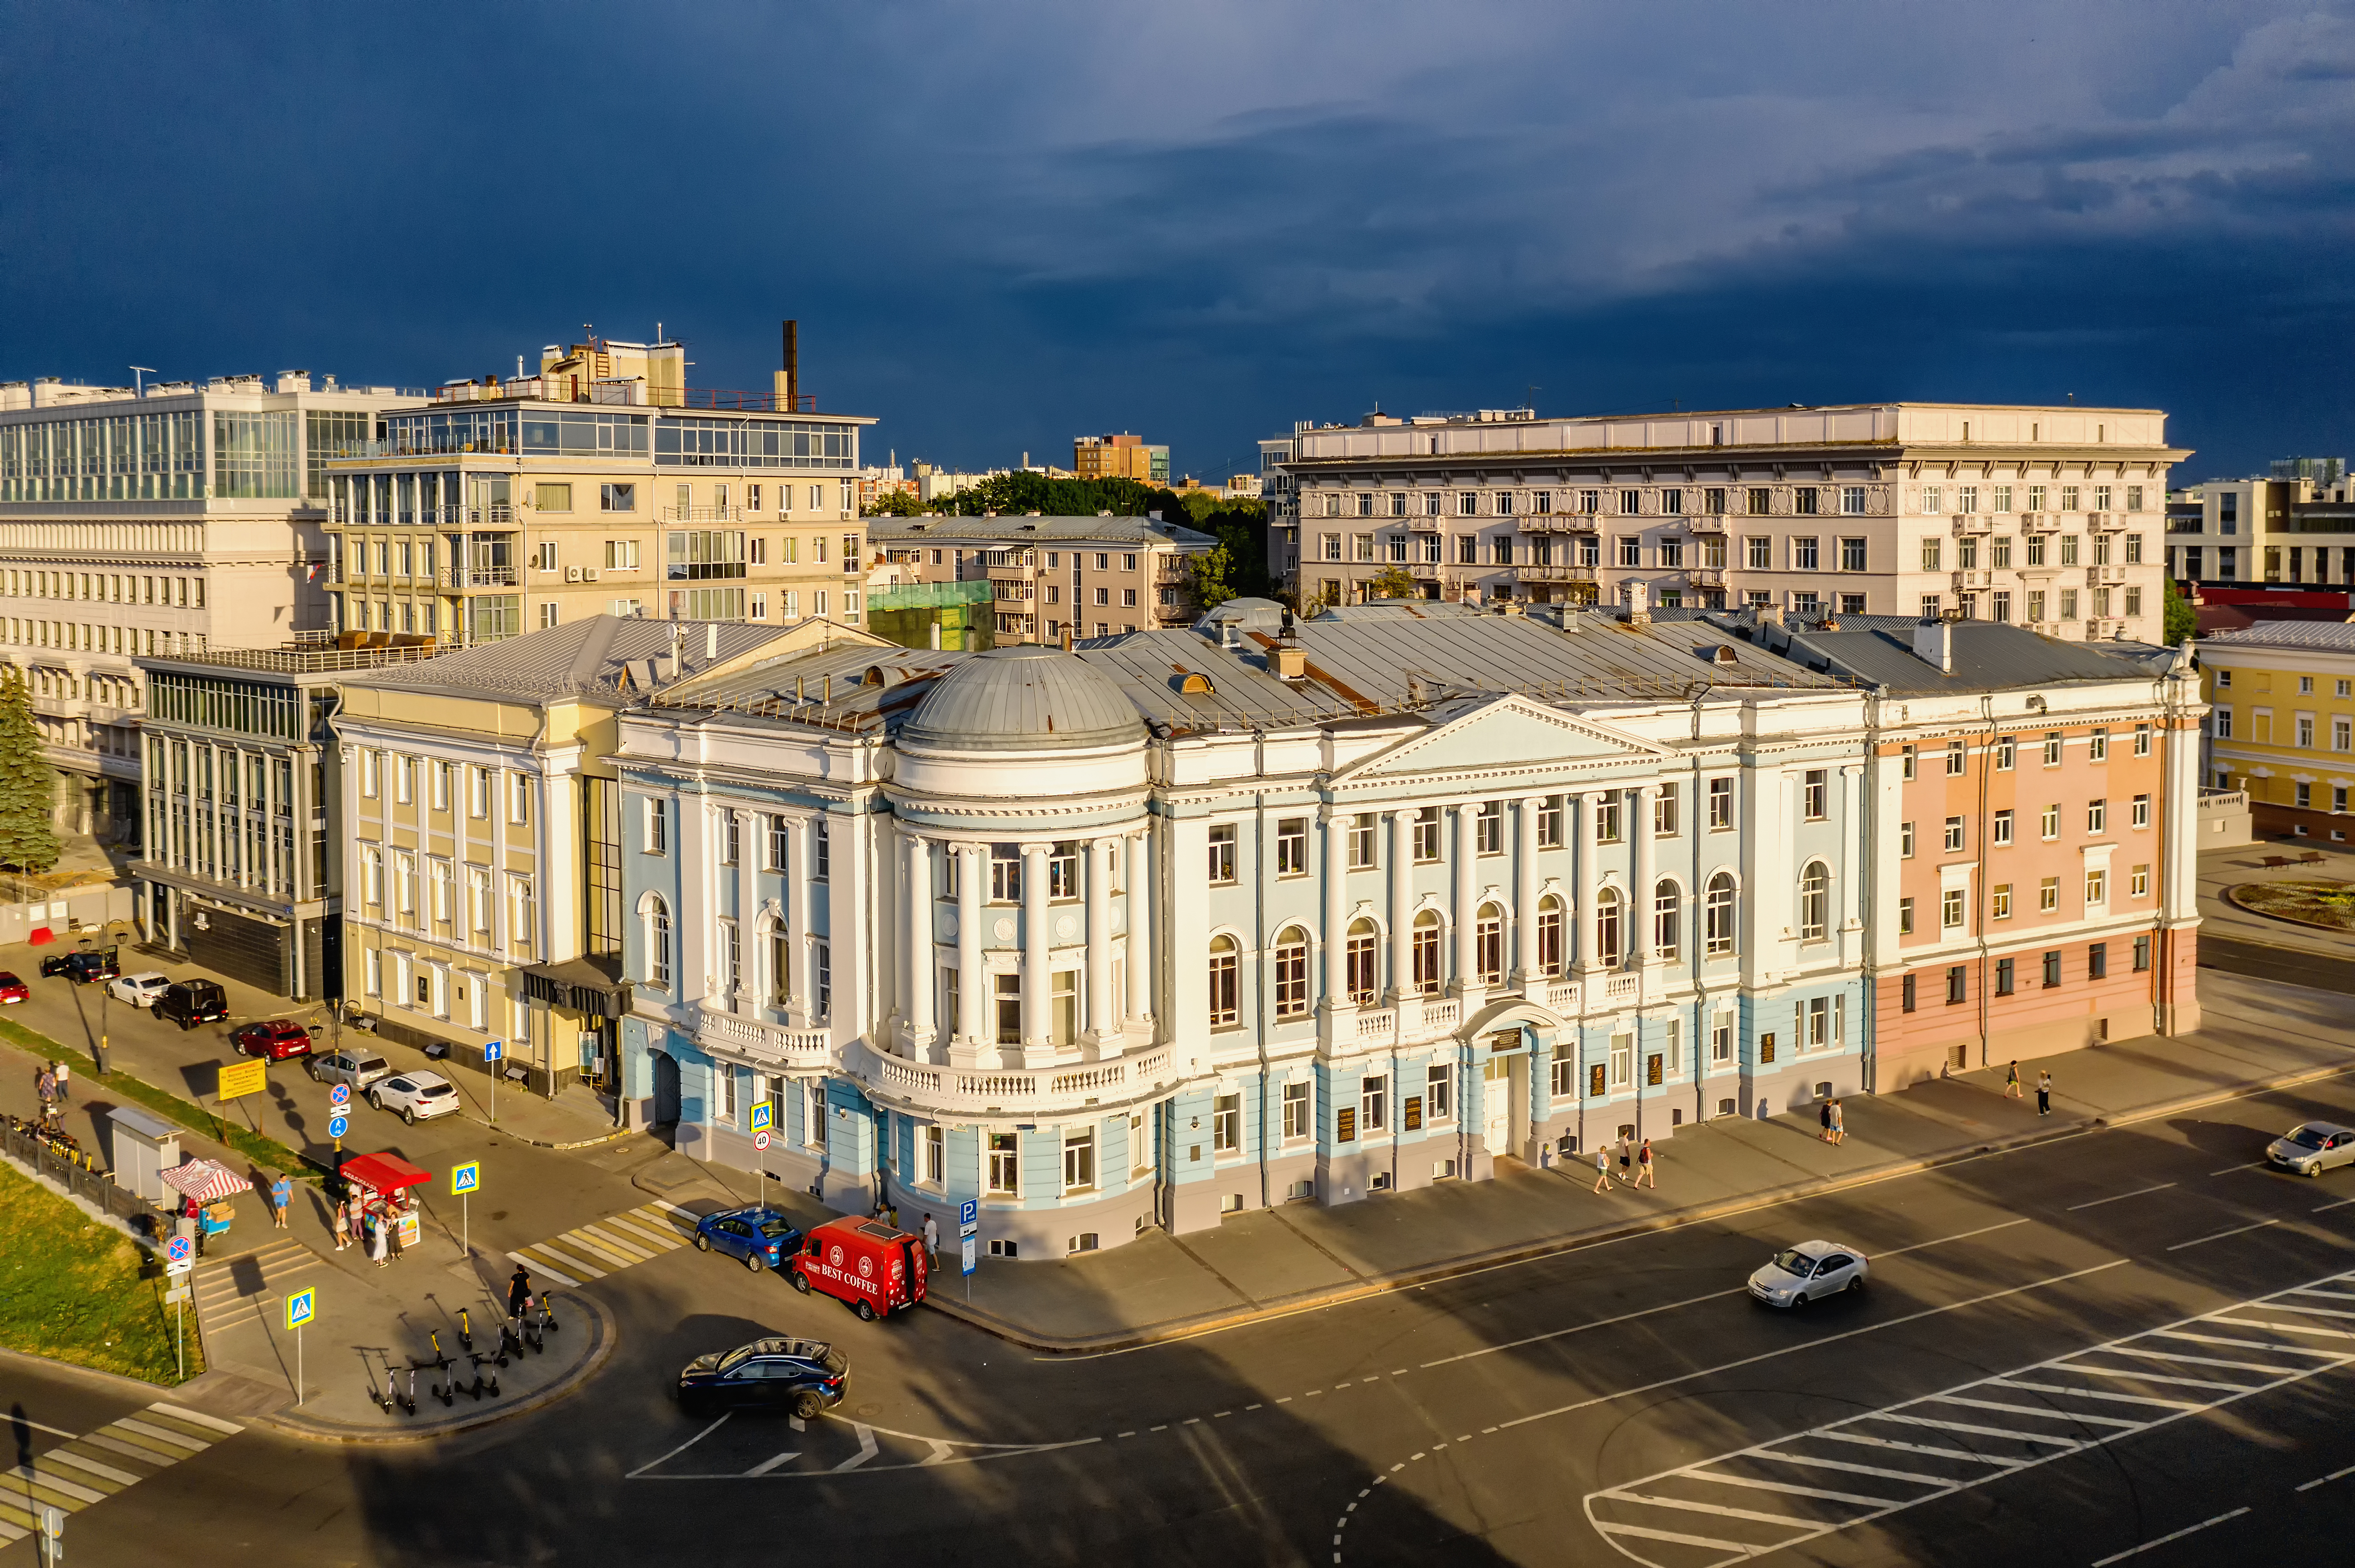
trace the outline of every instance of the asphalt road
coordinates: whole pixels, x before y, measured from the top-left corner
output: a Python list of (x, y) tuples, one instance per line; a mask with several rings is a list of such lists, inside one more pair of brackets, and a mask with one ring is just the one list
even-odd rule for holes
[[(876, 1325), (718, 1258), (677, 1251), (594, 1284), (621, 1321), (622, 1349), (591, 1384), (562, 1404), (431, 1448), (321, 1449), (248, 1431), (73, 1516), (69, 1562), (213, 1563), (599, 1563), (693, 1555), (721, 1565), (826, 1551), (879, 1562), (1343, 1563), (1711, 1563), (1772, 1549), (1776, 1562), (2184, 1564), (2314, 1551), (2355, 1521), (2355, 1441), (2344, 1422), (2355, 1344), (2355, 1170), (2308, 1181), (2253, 1166), (2268, 1138), (2307, 1113), (2355, 1122), (2355, 1083), (2333, 1082), (1961, 1164), (1841, 1193), (1130, 1353), (1039, 1358), (927, 1311)], [(677, 1362), (767, 1330), (830, 1337), (852, 1360), (851, 1396), (836, 1416), (798, 1431), (776, 1417), (688, 1422), (664, 1397)], [(1773, 1246), (1815, 1234), (1859, 1245), (1876, 1260), (1865, 1290), (1785, 1314), (1753, 1305), (1741, 1283)], [(137, 1404), (10, 1363), (0, 1384), (36, 1453)]]

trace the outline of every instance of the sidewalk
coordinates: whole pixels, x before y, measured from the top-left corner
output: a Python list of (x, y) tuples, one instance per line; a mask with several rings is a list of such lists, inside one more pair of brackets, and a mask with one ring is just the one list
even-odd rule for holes
[(1501, 1159), (1492, 1182), (1447, 1184), (1331, 1209), (1303, 1203), (1255, 1211), (1181, 1238), (1156, 1232), (1109, 1252), (1066, 1261), (985, 1265), (973, 1277), (970, 1307), (948, 1246), (929, 1305), (1028, 1347), (1044, 1350), (1114, 1349), (1446, 1277), (1482, 1265), (1550, 1253), (1624, 1234), (1662, 1228), (1917, 1170), (1996, 1146), (2051, 1137), (2279, 1079), (2355, 1070), (2355, 998), (2204, 969), (2200, 978), (2211, 1028), (2192, 1036), (2122, 1041), (2032, 1063), (2055, 1075), (2054, 1116), (2040, 1119), (2031, 1096), (2014, 1101), (2002, 1096), (2003, 1065), (1882, 1097), (1852, 1096), (1842, 1102), (1849, 1139), (1838, 1148), (1821, 1142), (1812, 1116), (1711, 1121), (1657, 1145), (1660, 1188), (1593, 1193), (1592, 1164), (1538, 1171)]
[[(440, 1204), (428, 1211), (420, 1245), (379, 1270), (357, 1248), (335, 1252), (328, 1208), (316, 1184), (297, 1183), (284, 1232), (272, 1228), (265, 1193), (273, 1174), (206, 1137), (184, 1132), (183, 1154), (218, 1160), (256, 1185), (232, 1200), (236, 1213), (230, 1230), (209, 1240), (191, 1278), (194, 1298), (186, 1324), (192, 1346), (200, 1333), (207, 1372), (174, 1394), (185, 1404), (217, 1414), (261, 1418), (299, 1436), (343, 1441), (392, 1441), (439, 1435), (495, 1420), (559, 1397), (593, 1372), (613, 1347), (615, 1330), (603, 1308), (563, 1292), (555, 1306), (563, 1328), (505, 1369), (483, 1369), (500, 1383), (500, 1395), (478, 1400), (460, 1393), (453, 1409), (423, 1398), (433, 1374), (419, 1372), (420, 1410), (383, 1412), (368, 1395), (382, 1391), (388, 1358), (400, 1369), (403, 1393), (410, 1361), (432, 1357), (430, 1331), (439, 1330), (442, 1347), (464, 1365), (457, 1327), (459, 1308), (470, 1310), (478, 1348), (496, 1347), (510, 1265), (474, 1225), (472, 1259), (464, 1258)], [(77, 1086), (61, 1122), (87, 1150), (103, 1150), (102, 1122), (112, 1097)], [(296, 1404), (296, 1344), (283, 1326), (283, 1297), (288, 1288), (314, 1290), (317, 1316), (303, 1333), (303, 1399)], [(0, 1110), (29, 1118), (37, 1109), (31, 1061), (18, 1056), (0, 1076)]]

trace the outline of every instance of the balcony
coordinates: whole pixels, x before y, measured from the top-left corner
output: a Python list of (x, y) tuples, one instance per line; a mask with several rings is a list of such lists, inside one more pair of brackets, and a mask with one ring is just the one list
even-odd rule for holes
[(1578, 513), (1524, 514), (1518, 519), (1517, 527), (1522, 533), (1593, 533), (1599, 530), (1599, 519), (1594, 514)]
[(830, 1037), (826, 1030), (792, 1030), (706, 1007), (698, 1009), (698, 1043), (732, 1054), (749, 1057), (758, 1065), (776, 1072), (805, 1072), (823, 1069), (830, 1064)]
[(2122, 530), (2127, 525), (2128, 519), (2125, 514), (2112, 512), (2096, 512), (2085, 514), (2087, 526), (2097, 533)]
[(1594, 583), (1599, 580), (1599, 566), (1592, 564), (1526, 564), (1515, 568), (1517, 577), (1522, 580), (1535, 582), (1559, 582)]
[(659, 508), (660, 521), (667, 523), (708, 523), (740, 522), (744, 520), (744, 509), (741, 507), (689, 506), (686, 507), (672, 506)]
[(1723, 514), (1701, 514), (1683, 519), (1686, 527), (1694, 534), (1722, 535), (1727, 532), (1727, 520)]
[(1411, 517), (1406, 524), (1410, 530), (1416, 533), (1435, 533), (1440, 530), (1442, 519), (1436, 516), (1423, 514)]
[(1984, 569), (1960, 569), (1952, 573), (1952, 587), (1958, 591), (1970, 591), (1988, 589), (1993, 586), (1994, 575), (1992, 571)]
[(2059, 528), (2061, 521), (2057, 515), (2044, 513), (2021, 513), (2017, 519), (2019, 530), (2024, 533), (2053, 532)]
[(2086, 569), (2088, 582), (2096, 585), (2117, 585), (2126, 582), (2127, 567), (2118, 564), (2094, 565)]
[(470, 588), (511, 588), (518, 585), (520, 569), (511, 566), (492, 566), (469, 568), (451, 567), (445, 569), (441, 578), (442, 586), (463, 589)]
[(1123, 1104), (1157, 1095), (1178, 1081), (1169, 1047), (1161, 1045), (1146, 1048), (1117, 1059), (1041, 1069), (964, 1068), (919, 1063), (856, 1046), (845, 1054), (854, 1074), (878, 1101), (931, 1116), (1004, 1114), (1047, 1119), (1086, 1109)]
[(1952, 533), (1957, 535), (1987, 534), (1992, 532), (1993, 519), (1987, 516), (1967, 514), (1952, 515)]
[(1726, 586), (1728, 577), (1727, 568), (1703, 566), (1684, 568), (1683, 574), (1689, 585), (1703, 588), (1721, 588)]

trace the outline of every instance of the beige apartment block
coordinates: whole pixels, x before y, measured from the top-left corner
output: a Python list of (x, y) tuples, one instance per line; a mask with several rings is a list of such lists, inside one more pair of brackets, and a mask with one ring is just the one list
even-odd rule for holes
[(945, 516), (867, 519), (869, 541), (879, 560), (872, 579), (879, 588), (988, 580), (992, 585), (996, 642), (999, 644), (1098, 638), (1188, 625), (1196, 613), (1189, 560), (1217, 546), (1213, 536), (1154, 515), (1145, 517)]
[(133, 841), (139, 836), (140, 727), (148, 707), (139, 658), (201, 656), (211, 651), (274, 647), (325, 623), (325, 453), (372, 437), (378, 410), (402, 398), (395, 387), (345, 387), (293, 369), (267, 381), (254, 375), (100, 387), (49, 379), (0, 384), (0, 656), (26, 675), (48, 758), (65, 776), (56, 815), (60, 829)]
[(807, 620), (862, 626), (866, 536), (857, 508), (859, 431), (871, 418), (793, 410), (806, 399), (787, 392), (729, 394), (677, 384), (677, 345), (600, 343), (545, 350), (541, 375), (444, 385), (428, 403), (389, 412), (381, 439), (328, 463), (329, 592), (336, 630), (470, 646), (597, 615), (790, 625)]
[(1587, 603), (1615, 600), (1641, 584), (1647, 602), (1666, 607), (1774, 608), (1805, 619), (1862, 614), (1951, 617), (2009, 622), (2072, 640), (2158, 638), (2162, 612), (2168, 471), (2189, 452), (2168, 446), (2161, 410), (1885, 403), (1609, 418), (1540, 419), (1529, 408), (1405, 418), (1376, 413), (1353, 427), (1303, 425), (1260, 446), (1270, 509), (1271, 570), (1309, 603), (1362, 600), (1380, 575), (1405, 571), (1423, 598), (1478, 602)]

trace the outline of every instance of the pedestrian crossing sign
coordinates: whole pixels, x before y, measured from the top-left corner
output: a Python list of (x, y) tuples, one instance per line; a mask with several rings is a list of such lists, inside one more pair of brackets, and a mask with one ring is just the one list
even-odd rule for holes
[(480, 1160), (454, 1164), (451, 1172), (451, 1195), (464, 1195), (480, 1189)]
[(315, 1316), (315, 1288), (307, 1288), (290, 1293), (285, 1299), (285, 1326), (291, 1331), (306, 1324)]
[(751, 1130), (756, 1133), (772, 1129), (773, 1107), (767, 1101), (760, 1101), (751, 1107)]

